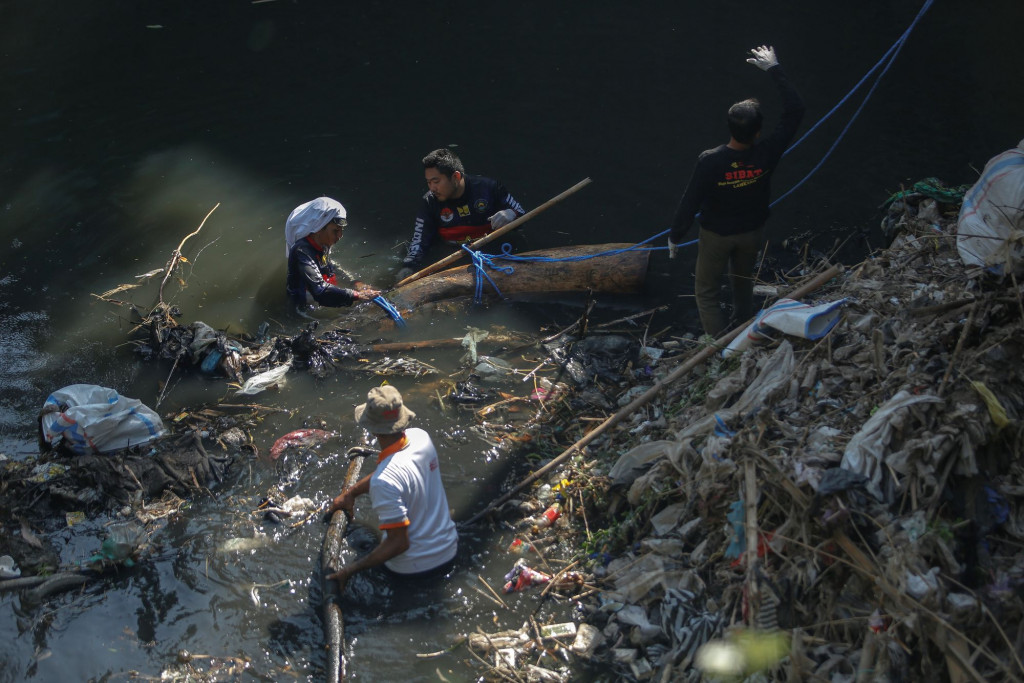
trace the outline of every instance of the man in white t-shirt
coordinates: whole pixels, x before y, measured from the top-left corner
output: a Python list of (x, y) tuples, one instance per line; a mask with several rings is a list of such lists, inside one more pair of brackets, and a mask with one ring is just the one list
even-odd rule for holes
[(339, 592), (343, 591), (348, 579), (359, 571), (382, 564), (390, 572), (402, 577), (418, 577), (445, 573), (453, 563), (457, 550), (457, 531), (451, 516), (441, 478), (437, 453), (429, 435), (423, 429), (407, 427), (416, 414), (404, 405), (400, 392), (392, 386), (386, 385), (369, 390), (366, 403), (355, 407), (355, 422), (375, 437), (381, 449), (375, 471), (333, 499), (329, 511), (344, 510), (351, 515), (356, 496), (368, 493), (385, 538), (368, 554), (327, 577), (339, 581)]

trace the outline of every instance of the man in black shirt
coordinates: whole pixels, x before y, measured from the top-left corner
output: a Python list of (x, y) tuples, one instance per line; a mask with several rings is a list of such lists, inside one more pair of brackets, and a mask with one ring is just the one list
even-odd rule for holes
[(433, 151), (422, 159), (428, 192), (422, 197), (408, 251), (396, 278), (399, 282), (419, 269), (426, 253), (437, 237), (451, 244), (461, 244), (475, 240), (505, 225), (525, 214), (525, 210), (499, 181), (480, 176), (467, 176), (461, 161), (450, 149), (442, 148)]
[(733, 296), (733, 317), (737, 325), (753, 315), (753, 272), (757, 254), (762, 244), (763, 226), (769, 214), (771, 176), (787, 146), (795, 134), (804, 112), (802, 99), (779, 64), (772, 46), (764, 46), (751, 50), (752, 57), (746, 61), (769, 73), (775, 81), (783, 100), (784, 110), (779, 124), (767, 138), (760, 139), (762, 120), (759, 101), (752, 99), (737, 102), (728, 110), (728, 123), (731, 137), (729, 142), (701, 154), (677, 210), (668, 241), (670, 258), (675, 258), (677, 248), (699, 212), (700, 228), (695, 280), (695, 293), (702, 326), (706, 334), (716, 337), (726, 329), (719, 303), (721, 275), (728, 270)]

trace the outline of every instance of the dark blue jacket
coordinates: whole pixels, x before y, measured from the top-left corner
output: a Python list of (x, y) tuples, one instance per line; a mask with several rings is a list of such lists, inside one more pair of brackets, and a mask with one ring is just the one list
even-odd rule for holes
[(355, 291), (336, 286), (337, 277), (334, 266), (329, 259), (329, 250), (323, 251), (306, 236), (294, 244), (289, 252), (287, 282), (287, 290), (290, 301), (294, 307), (301, 311), (307, 307), (307, 291), (319, 305), (335, 307), (351, 305), (355, 300)]
[(441, 202), (429, 191), (422, 198), (416, 219), (413, 236), (403, 266), (417, 267), (437, 236), (450, 243), (459, 244), (477, 239), (492, 231), (488, 218), (502, 209), (513, 209), (519, 217), (525, 214), (525, 210), (499, 181), (480, 176), (465, 176), (465, 189), (462, 197)]

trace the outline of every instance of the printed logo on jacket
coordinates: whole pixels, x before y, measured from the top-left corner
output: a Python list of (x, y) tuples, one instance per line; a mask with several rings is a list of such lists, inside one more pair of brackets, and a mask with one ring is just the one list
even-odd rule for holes
[(742, 164), (739, 162), (734, 162), (730, 165), (733, 170), (724, 172), (723, 180), (718, 182), (718, 186), (723, 187), (723, 186), (737, 188), (746, 186), (755, 183), (765, 173), (763, 169), (753, 164)]

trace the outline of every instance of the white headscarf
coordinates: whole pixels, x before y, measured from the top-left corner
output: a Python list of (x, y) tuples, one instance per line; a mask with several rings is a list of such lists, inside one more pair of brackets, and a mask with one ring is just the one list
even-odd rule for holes
[(328, 197), (320, 197), (298, 206), (291, 212), (286, 222), (285, 230), (286, 234), (286, 256), (290, 251), (291, 247), (298, 241), (306, 236), (317, 232), (335, 218), (347, 219), (347, 212), (343, 205), (336, 200)]

